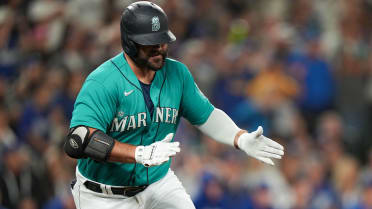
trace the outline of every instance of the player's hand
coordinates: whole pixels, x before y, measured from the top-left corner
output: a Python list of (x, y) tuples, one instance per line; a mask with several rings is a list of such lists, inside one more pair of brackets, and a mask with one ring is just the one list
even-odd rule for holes
[(260, 125), (257, 130), (253, 132), (249, 133), (245, 133), (241, 135), (238, 139), (238, 146), (241, 150), (245, 151), (248, 155), (270, 165), (274, 165), (274, 163), (271, 158), (280, 159), (281, 159), (282, 155), (284, 155), (284, 147), (278, 143), (268, 138), (263, 135), (263, 129)]
[(177, 155), (175, 154), (179, 152), (180, 152), (179, 142), (171, 142), (171, 141), (173, 137), (173, 133), (169, 133), (163, 140), (159, 141), (147, 146), (137, 146), (135, 153), (135, 159), (137, 163), (140, 163), (147, 167), (159, 165), (165, 162), (169, 161), (170, 157)]

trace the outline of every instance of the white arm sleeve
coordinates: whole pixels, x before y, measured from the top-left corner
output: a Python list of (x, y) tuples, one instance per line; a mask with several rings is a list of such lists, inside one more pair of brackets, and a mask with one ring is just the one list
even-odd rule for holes
[(197, 126), (197, 128), (205, 134), (219, 142), (233, 146), (234, 142), (234, 139), (237, 133), (241, 130), (232, 120), (226, 113), (219, 109), (215, 108), (212, 112), (207, 120), (204, 124)]

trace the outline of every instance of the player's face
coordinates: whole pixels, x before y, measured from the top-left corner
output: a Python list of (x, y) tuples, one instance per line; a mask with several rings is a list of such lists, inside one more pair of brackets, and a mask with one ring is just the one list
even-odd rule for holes
[(168, 52), (168, 44), (158, 44), (160, 45), (145, 46), (141, 45), (140, 44), (137, 58), (137, 62), (140, 66), (139, 67), (143, 68), (143, 67), (156, 71), (162, 68), (165, 62)]

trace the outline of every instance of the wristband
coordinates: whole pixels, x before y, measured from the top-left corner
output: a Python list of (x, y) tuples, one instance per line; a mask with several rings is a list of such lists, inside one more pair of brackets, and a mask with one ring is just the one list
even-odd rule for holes
[(249, 133), (245, 130), (241, 130), (235, 135), (234, 142), (234, 147), (239, 150), (240, 150), (239, 146), (238, 145), (238, 140), (241, 135), (245, 133)]

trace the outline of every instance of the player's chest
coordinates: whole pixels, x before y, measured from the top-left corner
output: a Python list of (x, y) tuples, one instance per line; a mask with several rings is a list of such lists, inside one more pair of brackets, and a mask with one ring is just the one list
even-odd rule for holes
[(119, 98), (119, 102), (116, 109), (116, 114), (112, 121), (110, 132), (126, 132), (136, 130), (140, 128), (149, 127), (156, 125), (157, 127), (157, 123), (171, 127), (175, 126), (178, 122), (180, 116), (179, 112), (182, 95), (182, 87), (175, 85), (171, 85), (167, 82), (165, 82), (160, 84), (151, 86), (149, 93), (150, 98), (154, 106), (153, 111), (152, 115), (148, 106), (146, 104), (143, 89), (136, 86), (130, 85), (127, 86), (121, 90), (122, 94)]

